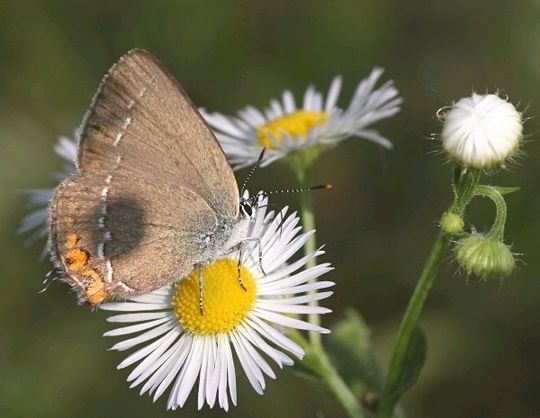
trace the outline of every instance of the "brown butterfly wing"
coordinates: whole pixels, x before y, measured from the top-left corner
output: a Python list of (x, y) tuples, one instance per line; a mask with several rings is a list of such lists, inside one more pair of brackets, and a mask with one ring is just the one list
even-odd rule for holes
[(96, 290), (104, 290), (106, 296), (144, 293), (178, 280), (187, 275), (198, 260), (201, 228), (215, 225), (216, 217), (208, 205), (200, 196), (188, 189), (175, 186), (168, 182), (153, 181), (143, 178), (135, 179), (123, 171), (118, 171), (108, 184), (106, 180), (109, 175), (105, 172), (96, 172), (92, 176), (76, 175), (64, 181), (57, 189), (51, 204), (51, 249), (58, 265), (64, 269), (84, 300), (89, 299)]
[(68, 281), (79, 291), (81, 299), (96, 303), (108, 296), (147, 292), (184, 277), (201, 258), (201, 237), (215, 229), (221, 219), (234, 219), (238, 216), (239, 198), (235, 178), (217, 141), (189, 99), (175, 81), (149, 52), (134, 50), (125, 55), (109, 72), (102, 83), (83, 122), (78, 159), (78, 172), (58, 187), (50, 205), (50, 246), (54, 261), (65, 270)]
[(238, 187), (232, 170), (217, 140), (191, 101), (177, 82), (151, 54), (146, 51), (138, 49), (129, 52), (113, 66), (103, 81), (84, 120), (78, 158), (78, 165), (82, 171), (108, 170), (115, 165), (117, 156), (121, 155), (123, 167), (144, 176), (170, 176), (170, 181), (181, 184), (203, 197), (218, 214), (236, 218), (239, 208), (239, 198)]

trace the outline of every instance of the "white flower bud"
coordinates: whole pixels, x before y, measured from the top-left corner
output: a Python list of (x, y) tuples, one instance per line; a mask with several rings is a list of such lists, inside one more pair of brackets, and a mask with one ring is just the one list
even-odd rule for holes
[(494, 94), (481, 95), (474, 93), (469, 97), (463, 98), (456, 102), (444, 116), (444, 123), (441, 135), (442, 144), (444, 148), (455, 162), (467, 168), (489, 169), (500, 165), (508, 158), (514, 155), (521, 143), (523, 130), (521, 113), (509, 102)]

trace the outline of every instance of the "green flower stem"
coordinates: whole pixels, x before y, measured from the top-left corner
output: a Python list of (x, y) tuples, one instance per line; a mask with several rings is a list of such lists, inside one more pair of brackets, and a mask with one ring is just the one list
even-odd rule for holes
[(496, 187), (485, 185), (478, 185), (475, 190), (475, 195), (476, 195), (488, 198), (492, 200), (496, 207), (496, 216), (493, 224), (490, 230), (486, 235), (487, 238), (492, 238), (501, 241), (503, 241), (505, 225), (507, 214), (507, 206), (504, 197)]
[[(422, 311), (424, 303), (431, 288), (444, 254), (450, 243), (451, 236), (441, 230), (438, 235), (433, 245), (415, 289), (402, 319), (394, 347), (377, 418), (390, 418), (393, 413), (395, 406), (401, 395), (397, 389), (404, 365), (404, 360), (410, 344), (412, 335)], [(466, 170), (456, 169), (454, 183), (454, 200), (448, 212), (463, 216), (465, 209), (474, 196), (480, 176), (480, 170)]]
[(391, 360), (379, 411), (378, 418), (388, 418), (392, 416), (395, 403), (394, 390), (396, 386), (404, 364), (404, 358), (411, 340), (412, 333), (416, 325), (424, 304), (426, 298), (436, 276), (437, 271), (445, 251), (449, 245), (450, 239), (449, 235), (440, 231), (431, 251), (407, 308), (399, 328), (398, 335), (394, 348)]
[(302, 365), (307, 368), (322, 381), (329, 392), (331, 392), (350, 418), (366, 418), (363, 409), (357, 398), (341, 377), (337, 371), (333, 366), (322, 345), (314, 347), (312, 343), (307, 341), (298, 330), (289, 330), (290, 337), (301, 346), (306, 352)]
[[(315, 229), (315, 222), (312, 198), (310, 193), (303, 193), (301, 199), (301, 208), (303, 227), (304, 231), (310, 231)], [(305, 255), (311, 254), (316, 251), (316, 233), (313, 233), (308, 239), (304, 246), (304, 251)], [(315, 346), (321, 346), (321, 334), (317, 332), (310, 332), (309, 336), (311, 343)], [(308, 321), (312, 324), (318, 326), (320, 325), (320, 315), (316, 314), (308, 314)], [(305, 268), (307, 269), (316, 266), (317, 259), (313, 256), (306, 264)], [(317, 306), (319, 301), (312, 301), (308, 304), (311, 306)], [(314, 282), (317, 279), (311, 279), (310, 283)], [(311, 294), (317, 291), (310, 291)]]
[[(322, 344), (320, 332), (309, 332), (309, 342), (296, 331), (290, 335), (305, 349), (306, 355), (303, 365), (317, 375), (326, 387), (342, 406), (350, 418), (366, 418), (362, 408), (356, 397), (333, 366)], [(306, 157), (303, 153), (291, 155), (289, 162), (297, 176), (300, 187), (310, 187), (311, 164), (315, 161), (317, 154)], [(300, 194), (300, 207), (304, 232), (315, 230), (315, 214), (314, 216), (312, 193), (306, 192)], [(314, 232), (309, 238), (304, 246), (305, 255), (311, 254), (317, 250), (316, 235)], [(307, 319), (312, 325), (320, 326), (320, 315), (310, 314)], [(317, 262), (315, 256), (306, 263), (306, 269), (316, 266)], [(318, 306), (318, 301), (312, 301), (309, 306)], [(311, 283), (317, 280), (312, 278)]]
[(350, 418), (364, 418), (365, 415), (355, 395), (351, 391), (331, 363), (326, 354), (323, 350), (319, 350), (318, 355), (321, 367), (319, 371), (319, 375), (327, 388), (333, 394), (343, 407)]
[[(312, 193), (308, 192), (300, 193), (300, 205), (303, 228), (304, 232), (315, 230), (315, 219), (313, 205)], [(300, 186), (301, 187), (309, 187), (310, 174), (310, 170), (304, 167), (296, 168), (296, 172)], [(316, 233), (313, 233), (306, 242), (304, 246), (304, 252), (306, 256), (316, 251)], [(315, 347), (321, 347), (321, 335), (317, 332), (309, 332), (310, 343)], [(316, 314), (308, 314), (308, 320), (312, 325), (320, 326), (320, 315)], [(312, 257), (306, 264), (306, 269), (316, 266), (317, 261), (315, 257)], [(318, 301), (312, 301), (308, 304), (311, 306), (318, 306)], [(316, 281), (316, 279), (311, 279), (310, 283)], [(309, 293), (316, 293), (316, 291), (312, 291)]]

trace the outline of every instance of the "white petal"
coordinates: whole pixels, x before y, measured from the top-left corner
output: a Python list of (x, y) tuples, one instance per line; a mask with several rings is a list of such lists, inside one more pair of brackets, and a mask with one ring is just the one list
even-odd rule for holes
[(315, 89), (311, 84), (306, 90), (305, 94), (304, 95), (303, 105), (303, 109), (308, 110), (313, 110), (313, 97), (315, 93)]
[(312, 108), (314, 111), (321, 112), (323, 109), (323, 105), (322, 107), (323, 100), (322, 96), (319, 92), (315, 92), (312, 98)]
[(160, 324), (174, 318), (167, 317), (156, 319), (156, 320), (123, 327), (110, 330), (104, 333), (103, 336), (114, 336), (125, 335), (142, 331), (151, 328), (153, 328)]
[[(155, 292), (149, 293), (143, 295), (133, 296), (129, 297), (128, 300), (135, 302), (147, 304), (169, 304), (170, 308), (170, 302), (173, 292), (169, 291), (170, 292), (164, 294)], [(174, 289), (173, 288), (169, 286), (170, 289)]]
[(218, 113), (208, 113), (204, 112), (203, 115), (206, 121), (214, 128), (226, 134), (239, 138), (246, 137), (246, 132), (241, 130), (235, 125), (231, 119), (225, 116)]
[(169, 321), (157, 327), (138, 336), (118, 343), (109, 349), (112, 350), (122, 351), (149, 340), (157, 337), (163, 334), (168, 331), (175, 326), (175, 320), (169, 320)]
[(264, 320), (288, 327), (293, 328), (310, 331), (323, 333), (325, 334), (330, 332), (330, 331), (322, 327), (314, 325), (308, 322), (286, 316), (256, 308), (252, 310), (252, 315), (256, 316)]
[(275, 374), (268, 363), (266, 361), (253, 346), (248, 339), (236, 330), (232, 333), (234, 333), (238, 343), (244, 348), (246, 352), (252, 360), (255, 365), (264, 373), (271, 378), (273, 379), (277, 378)]
[(203, 350), (203, 338), (195, 336), (194, 341), (184, 367), (178, 377), (176, 382), (177, 388), (173, 389), (172, 393), (176, 393), (176, 404), (181, 407), (183, 406), (189, 395), (201, 370), (202, 360), (208, 353)]
[(177, 364), (182, 352), (182, 348), (185, 344), (185, 335), (181, 335), (179, 339), (174, 342), (168, 349), (151, 364), (131, 383), (130, 388), (136, 387), (147, 379), (145, 384), (140, 391), (140, 395), (142, 395), (150, 389), (150, 393), (161, 383), (171, 368), (173, 364)]
[(78, 136), (76, 133), (75, 139), (71, 139), (64, 137), (60, 137), (54, 147), (55, 152), (67, 161), (74, 164), (77, 153), (78, 147), (78, 140), (76, 139)]
[(237, 405), (237, 395), (236, 376), (235, 367), (233, 359), (233, 356), (228, 337), (224, 337), (222, 346), (224, 351), (224, 355), (227, 362), (227, 380), (228, 384), (229, 392), (233, 405)]
[(268, 290), (258, 290), (257, 292), (258, 296), (281, 295), (288, 295), (301, 293), (315, 290), (328, 288), (334, 286), (336, 283), (329, 281), (317, 281), (317, 282), (305, 284), (305, 285), (296, 286), (281, 288), (276, 288)]
[(334, 269), (327, 263), (322, 263), (324, 264), (317, 265), (306, 270), (304, 270), (289, 277), (286, 277), (280, 280), (272, 282), (260, 287), (259, 291), (264, 292), (275, 289), (294, 286), (305, 283), (322, 275)]
[[(150, 388), (150, 395), (155, 391), (153, 395), (153, 401), (157, 400), (169, 386), (172, 381), (177, 375), (184, 365), (189, 355), (193, 341), (192, 335), (187, 338), (182, 339), (178, 342), (174, 352), (166, 362), (159, 368), (151, 379), (145, 384), (141, 390), (142, 393)], [(173, 387), (169, 396), (168, 403), (168, 407), (176, 406), (176, 402), (174, 402), (176, 395), (175, 387)]]
[(48, 216), (47, 209), (43, 207), (42, 209), (38, 209), (28, 214), (22, 219), (21, 224), (17, 230), (17, 234), (23, 234), (37, 227), (44, 226), (46, 225)]
[(285, 298), (281, 297), (269, 299), (265, 299), (259, 298), (257, 302), (270, 302), (274, 304), (298, 304), (296, 305), (308, 303), (314, 301), (318, 301), (329, 297), (334, 293), (331, 291), (326, 292), (321, 292), (294, 297), (289, 297)]
[(168, 317), (171, 311), (162, 311), (160, 312), (138, 313), (125, 314), (115, 315), (107, 318), (107, 322), (119, 322), (124, 323), (137, 322), (151, 320), (161, 318)]
[(275, 117), (278, 117), (283, 116), (284, 112), (282, 107), (280, 103), (276, 100), (271, 100), (270, 103), (270, 105), (274, 113)]
[(255, 306), (259, 309), (274, 312), (293, 314), (324, 314), (329, 313), (332, 311), (327, 308), (319, 306), (300, 305), (290, 304), (274, 304), (268, 301), (262, 300), (258, 300)]
[(242, 345), (238, 343), (233, 333), (229, 335), (235, 349), (235, 351), (243, 369), (245, 374), (254, 390), (259, 394), (262, 395), (263, 393), (265, 383), (264, 378), (260, 370), (253, 361), (247, 353)]
[(171, 307), (170, 303), (153, 304), (147, 303), (113, 302), (111, 303), (105, 303), (101, 304), (99, 308), (102, 310), (119, 311), (148, 311), (166, 309), (170, 309)]
[(297, 237), (288, 244), (286, 248), (282, 251), (280, 255), (268, 262), (265, 262), (265, 265), (268, 266), (269, 272), (283, 263), (287, 260), (300, 249), (314, 232), (315, 231), (311, 231), (307, 233)]
[(283, 278), (288, 276), (302, 267), (310, 260), (313, 258), (318, 257), (324, 253), (324, 251), (319, 250), (314, 253), (304, 256), (292, 263), (278, 269), (273, 272), (268, 274), (257, 281), (259, 287), (266, 284)]
[(219, 372), (217, 348), (217, 338), (213, 336), (208, 337), (209, 343), (209, 351), (206, 381), (205, 393), (206, 401), (210, 408), (212, 408), (215, 402), (219, 383)]
[(292, 93), (288, 90), (286, 90), (283, 94), (283, 100), (284, 108), (286, 113), (291, 113), (295, 111), (296, 107), (294, 97)]
[(157, 367), (153, 366), (144, 372), (131, 386), (137, 385), (147, 377), (150, 376), (145, 384), (141, 389), (140, 393), (141, 395), (148, 391), (153, 394), (153, 401), (157, 400), (170, 384), (175, 377), (182, 366), (189, 352), (189, 348), (192, 343), (192, 337), (188, 334), (183, 334), (178, 341), (161, 356), (158, 363), (162, 363)]
[(163, 336), (149, 345), (138, 350), (131, 354), (118, 365), (116, 369), (122, 369), (144, 358), (144, 359), (130, 374), (127, 379), (128, 381), (132, 381), (141, 375), (149, 365), (155, 364), (157, 360), (173, 343), (180, 334), (179, 329), (174, 328)]
[(325, 106), (325, 110), (328, 111), (333, 108), (336, 104), (341, 90), (342, 82), (342, 76), (336, 76), (333, 80), (329, 89), (326, 100)]
[(380, 135), (377, 131), (371, 130), (363, 130), (359, 130), (354, 132), (355, 136), (357, 136), (368, 140), (378, 144), (388, 149), (394, 148), (392, 142)]
[(272, 342), (282, 348), (290, 352), (300, 358), (302, 358), (304, 354), (304, 350), (296, 343), (257, 317), (253, 315), (249, 315), (249, 317), (245, 319), (246, 323), (255, 330), (261, 335), (268, 340)]
[(253, 126), (256, 127), (263, 124), (267, 122), (266, 118), (264, 116), (259, 110), (252, 106), (247, 106), (243, 111), (247, 118), (251, 119), (252, 123), (253, 121)]
[(202, 359), (200, 369), (199, 379), (198, 396), (197, 402), (198, 410), (201, 410), (204, 405), (206, 398), (206, 386), (209, 363), (210, 352), (209, 339), (205, 337), (202, 337), (202, 354), (203, 352)]
[(242, 324), (238, 329), (238, 332), (242, 334), (246, 338), (253, 344), (274, 360), (281, 369), (283, 365), (291, 365), (294, 363), (292, 359), (280, 351), (275, 349), (271, 346), (264, 340), (260, 337), (256, 331), (246, 324)]

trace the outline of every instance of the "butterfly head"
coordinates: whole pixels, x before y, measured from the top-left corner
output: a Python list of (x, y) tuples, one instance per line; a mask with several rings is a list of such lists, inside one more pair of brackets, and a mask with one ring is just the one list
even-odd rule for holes
[(240, 202), (240, 212), (243, 218), (246, 219), (251, 219), (255, 218), (256, 210), (256, 200), (258, 196), (257, 195), (250, 197), (245, 195), (241, 197)]

